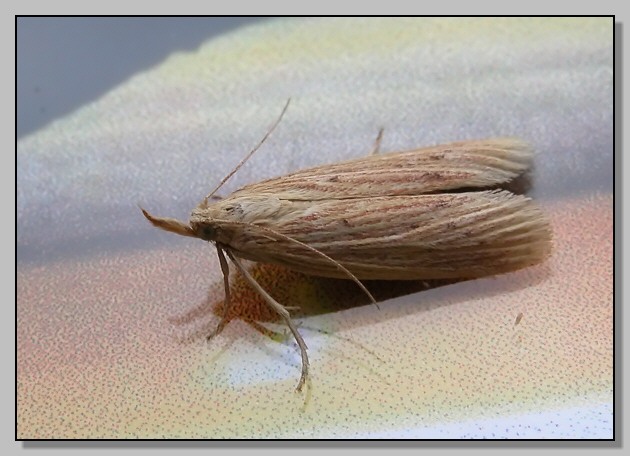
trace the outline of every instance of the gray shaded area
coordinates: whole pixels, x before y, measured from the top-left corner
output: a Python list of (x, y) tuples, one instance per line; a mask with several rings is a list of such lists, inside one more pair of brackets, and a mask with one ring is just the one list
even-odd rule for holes
[(194, 50), (209, 38), (232, 31), (239, 27), (259, 22), (262, 18), (206, 18), (202, 17), (180, 18), (156, 17), (152, 18), (38, 17), (18, 17), (17, 25), (17, 137), (22, 137), (43, 127), (50, 122), (97, 98), (138, 71), (149, 68), (161, 62), (173, 52)]

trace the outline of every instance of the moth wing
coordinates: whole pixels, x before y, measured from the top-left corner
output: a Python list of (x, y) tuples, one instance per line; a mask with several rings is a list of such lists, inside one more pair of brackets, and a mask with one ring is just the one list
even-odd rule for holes
[(549, 255), (551, 243), (550, 227), (542, 212), (529, 198), (504, 191), (481, 191), (410, 196), (379, 197), (321, 201), (317, 203), (275, 200), (277, 210), (269, 211), (270, 204), (262, 204), (266, 212), (247, 211), (247, 217), (234, 231), (230, 245), (237, 255), (257, 261), (279, 264), (312, 275), (347, 278), (333, 263), (305, 248), (302, 244), (307, 245), (340, 263), (360, 279), (399, 279), (472, 278), (507, 272), (538, 263)]
[(383, 196), (417, 195), (466, 188), (484, 188), (508, 182), (529, 168), (533, 154), (531, 149), (525, 142), (511, 138), (498, 138), (478, 141), (466, 141), (401, 152), (372, 155), (358, 159), (311, 168), (246, 186), (234, 193), (235, 197), (242, 194), (275, 195), (283, 199), (313, 201), (346, 198), (359, 198)]

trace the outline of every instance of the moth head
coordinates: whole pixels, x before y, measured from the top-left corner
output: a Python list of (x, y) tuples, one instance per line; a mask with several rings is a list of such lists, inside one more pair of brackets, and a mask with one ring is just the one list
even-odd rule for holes
[(213, 222), (211, 213), (213, 209), (206, 207), (202, 207), (201, 205), (191, 212), (190, 224), (172, 218), (158, 217), (151, 214), (142, 208), (140, 208), (144, 216), (150, 221), (152, 225), (163, 230), (175, 233), (184, 236), (197, 238), (208, 241), (217, 241), (218, 231)]
[(208, 241), (218, 241), (218, 229), (216, 221), (217, 217), (217, 211), (215, 206), (204, 201), (192, 211), (190, 219), (190, 227), (195, 234), (196, 237)]

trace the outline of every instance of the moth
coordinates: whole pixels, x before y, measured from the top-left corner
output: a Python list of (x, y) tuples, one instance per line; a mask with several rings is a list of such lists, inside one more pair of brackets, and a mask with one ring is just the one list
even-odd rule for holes
[(188, 223), (170, 218), (155, 217), (141, 207), (144, 215), (153, 225), (164, 230), (214, 243), (224, 278), (225, 296), (224, 314), (211, 338), (225, 327), (230, 301), (229, 270), (227, 258), (288, 326), (299, 347), (302, 361), (301, 375), (296, 390), (301, 390), (308, 376), (309, 364), (306, 345), (291, 317), (288, 308), (278, 302), (258, 284), (242, 263), (242, 259), (280, 265), (310, 275), (353, 280), (375, 302), (361, 281), (374, 279), (389, 280), (468, 279), (504, 273), (540, 263), (549, 255), (551, 247), (551, 228), (541, 209), (530, 198), (499, 188), (530, 168), (533, 152), (525, 142), (511, 137), (459, 142), (394, 153), (377, 153), (356, 159), (302, 170), (242, 187), (224, 199), (216, 201), (214, 194), (263, 143), (276, 127), (288, 107), (288, 101), (279, 118), (259, 143), (192, 212)]

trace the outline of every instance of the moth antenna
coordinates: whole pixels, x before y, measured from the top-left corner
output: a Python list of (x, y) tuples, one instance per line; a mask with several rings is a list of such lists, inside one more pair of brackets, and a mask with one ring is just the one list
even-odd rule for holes
[(272, 229), (254, 224), (242, 222), (226, 221), (221, 221), (221, 223), (244, 226), (253, 227), (270, 233), (285, 240), (299, 245), (323, 258), (332, 264), (346, 275), (350, 279), (355, 282), (368, 297), (376, 307), (381, 310), (373, 296), (356, 276), (340, 263), (324, 253), (315, 248), (295, 239), (278, 232)]
[(281, 113), (278, 118), (272, 126), (267, 132), (262, 139), (240, 162), (227, 176), (222, 179), (217, 187), (210, 193), (204, 198), (204, 203), (207, 204), (208, 200), (223, 186), (225, 182), (237, 172), (262, 145), (267, 139), (275, 129), (278, 125), (283, 117), (289, 105), (291, 98), (288, 99)]
[(380, 148), (384, 131), (384, 127), (380, 127), (379, 131), (375, 140), (373, 148), (370, 154), (371, 155), (376, 155), (380, 153)]
[(241, 273), (254, 289), (261, 295), (274, 311), (278, 313), (285, 322), (293, 334), (300, 349), (302, 361), (302, 365), (301, 376), (296, 389), (299, 393), (308, 377), (309, 363), (307, 352), (307, 347), (303, 339), (292, 320), (288, 311), (285, 307), (268, 294), (261, 285), (257, 282), (240, 262), (232, 253), (228, 248), (225, 252)]

